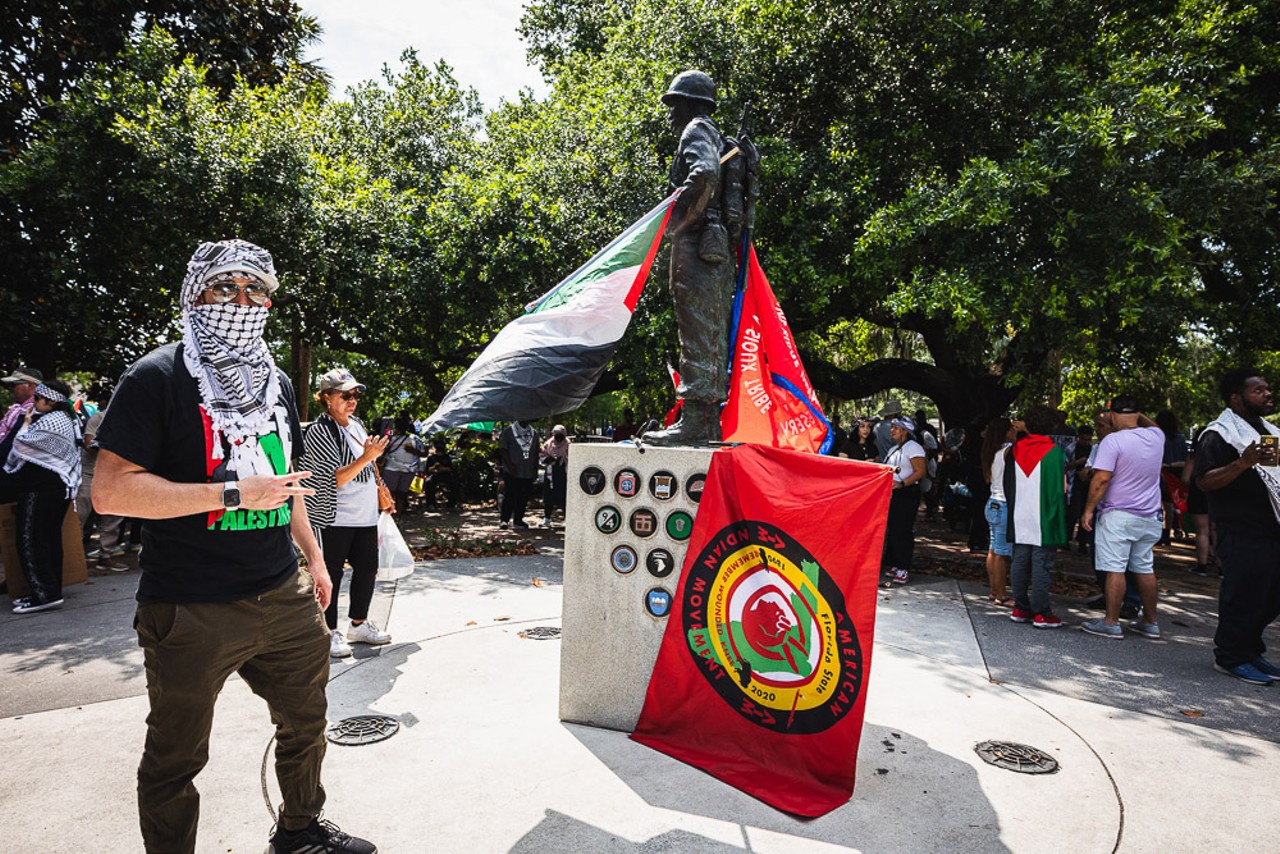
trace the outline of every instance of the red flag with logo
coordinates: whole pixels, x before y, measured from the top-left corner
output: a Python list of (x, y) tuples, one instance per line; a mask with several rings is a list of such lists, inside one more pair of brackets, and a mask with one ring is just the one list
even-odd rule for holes
[(721, 430), (724, 441), (754, 443), (824, 454), (828, 453), (832, 442), (830, 426), (818, 403), (816, 393), (807, 375), (785, 317), (751, 245), (748, 249), (747, 277), (740, 304), (735, 304), (735, 334), (728, 400), (721, 413)]
[(852, 794), (871, 656), (879, 565), (892, 482), (891, 470), (883, 466), (756, 445), (744, 445), (714, 453), (674, 602), (633, 739), (701, 769), (779, 809), (805, 816), (820, 816), (846, 802)]

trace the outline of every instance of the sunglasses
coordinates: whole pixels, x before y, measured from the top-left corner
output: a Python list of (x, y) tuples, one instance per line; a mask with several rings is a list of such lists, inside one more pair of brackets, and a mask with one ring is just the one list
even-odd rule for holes
[(350, 390), (352, 391), (341, 392), (340, 396), (344, 401), (359, 400), (362, 395), (362, 392), (358, 390)]
[(264, 283), (255, 280), (233, 279), (229, 278), (208, 284), (204, 292), (210, 296), (215, 304), (227, 304), (237, 300), (242, 290), (252, 304), (258, 306), (265, 306), (270, 297), (270, 291)]

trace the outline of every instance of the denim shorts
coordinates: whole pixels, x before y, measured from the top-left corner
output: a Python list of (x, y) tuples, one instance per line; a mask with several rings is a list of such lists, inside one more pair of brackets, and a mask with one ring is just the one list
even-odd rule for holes
[(1007, 538), (1007, 502), (989, 499), (986, 504), (984, 513), (990, 529), (990, 551), (1000, 556), (1008, 557), (1012, 555), (1012, 547)]
[(1153, 574), (1153, 547), (1159, 541), (1162, 531), (1162, 522), (1159, 516), (1143, 517), (1121, 510), (1109, 510), (1098, 517), (1095, 526), (1094, 550), (1096, 570), (1121, 573), (1127, 570), (1139, 574)]

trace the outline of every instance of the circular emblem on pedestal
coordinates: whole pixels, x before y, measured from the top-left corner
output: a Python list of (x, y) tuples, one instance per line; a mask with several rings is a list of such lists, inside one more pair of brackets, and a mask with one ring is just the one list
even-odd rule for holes
[(695, 503), (700, 502), (705, 485), (706, 477), (706, 473), (697, 473), (688, 478), (685, 485), (685, 491), (689, 498)]
[(665, 578), (673, 572), (675, 567), (675, 559), (671, 552), (664, 548), (656, 548), (649, 551), (646, 557), (646, 568), (651, 575), (658, 578)]
[(655, 618), (665, 618), (671, 610), (672, 594), (664, 588), (656, 587), (646, 591), (644, 604), (647, 612)]
[(615, 533), (621, 527), (622, 521), (622, 515), (618, 509), (611, 505), (606, 505), (596, 509), (594, 517), (595, 525), (600, 532), (607, 534)]
[(624, 575), (632, 572), (636, 567), (638, 563), (638, 556), (636, 550), (628, 545), (620, 545), (613, 549), (611, 556), (611, 566), (617, 572)]
[(660, 501), (666, 501), (672, 499), (678, 493), (679, 483), (675, 475), (668, 471), (659, 471), (650, 476), (649, 483), (649, 491), (654, 498)]
[(644, 538), (654, 535), (658, 528), (658, 517), (653, 511), (647, 508), (641, 508), (632, 512), (629, 520), (630, 530), (637, 536)]
[(594, 466), (590, 466), (583, 469), (580, 474), (579, 480), (581, 489), (588, 495), (598, 495), (603, 491), (607, 482), (607, 479), (604, 473), (600, 468)]
[(683, 541), (688, 539), (692, 532), (693, 518), (687, 511), (677, 510), (666, 516), (665, 529), (667, 534), (672, 540)]
[(640, 476), (635, 470), (627, 468), (620, 471), (615, 475), (614, 482), (614, 488), (616, 493), (620, 496), (626, 498), (631, 498), (636, 496), (640, 490)]

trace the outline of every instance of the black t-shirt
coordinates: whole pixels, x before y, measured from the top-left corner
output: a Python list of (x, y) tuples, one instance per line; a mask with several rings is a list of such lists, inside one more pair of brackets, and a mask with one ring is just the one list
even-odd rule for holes
[(859, 442), (857, 432), (849, 435), (848, 440), (839, 448), (839, 453), (844, 453), (849, 459), (878, 462), (876, 445), (873, 437), (869, 436), (866, 443)]
[[(143, 573), (137, 596), (139, 602), (221, 602), (241, 600), (274, 589), (297, 571), (297, 560), (289, 529), (293, 501), (276, 511), (233, 510), (174, 518), (144, 521), (140, 562)], [(225, 437), (222, 459), (212, 457), (212, 433), (203, 409), (197, 383), (184, 365), (181, 344), (170, 344), (153, 351), (129, 368), (120, 381), (97, 437), (99, 446), (167, 480), (180, 483), (221, 482), (232, 479), (226, 469), (228, 454)], [(301, 453), (302, 439), (292, 384), (280, 371), (280, 404), (286, 412), (288, 437), (275, 432), (258, 439), (273, 469), (280, 475), (288, 470), (289, 456)]]
[[(1239, 475), (1230, 485), (1217, 490), (1204, 492), (1208, 499), (1209, 515), (1218, 528), (1249, 535), (1280, 539), (1280, 526), (1272, 509), (1267, 489), (1257, 472), (1251, 469)], [(1195, 454), (1195, 474), (1199, 477), (1239, 459), (1240, 454), (1215, 431), (1206, 430), (1201, 434)]]

